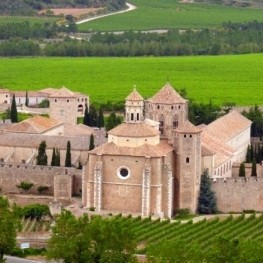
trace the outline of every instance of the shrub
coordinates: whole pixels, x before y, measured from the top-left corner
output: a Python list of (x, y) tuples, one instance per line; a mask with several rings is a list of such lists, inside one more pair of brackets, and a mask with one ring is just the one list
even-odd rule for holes
[(38, 185), (37, 190), (39, 193), (40, 194), (41, 194), (45, 192), (49, 189), (49, 186), (39, 186)]
[(35, 204), (31, 204), (33, 205), (30, 205), (23, 207), (21, 213), (22, 213), (22, 217), (33, 219), (35, 218), (35, 219), (39, 220), (44, 216), (50, 216), (50, 211), (47, 205)]
[(19, 185), (15, 186), (20, 189), (21, 189), (26, 192), (30, 189), (31, 189), (34, 184), (29, 182), (22, 181)]
[(90, 206), (89, 211), (95, 211), (95, 207), (91, 207)]

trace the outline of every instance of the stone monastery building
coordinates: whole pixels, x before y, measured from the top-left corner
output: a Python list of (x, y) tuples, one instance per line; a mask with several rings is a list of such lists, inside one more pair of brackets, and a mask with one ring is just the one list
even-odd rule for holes
[(207, 168), (210, 175), (215, 178), (226, 178), (232, 176), (232, 163), (244, 161), (247, 148), (250, 142), (250, 130), (251, 122), (236, 111), (232, 111), (208, 125), (194, 126), (188, 119), (188, 101), (181, 97), (170, 84), (166, 84), (163, 88), (152, 97), (146, 100), (134, 89), (126, 99), (125, 108), (125, 122), (108, 132), (108, 142), (90, 151), (83, 175), (82, 186), (82, 192), (83, 204), (88, 207), (95, 207), (96, 211), (111, 211), (133, 213), (138, 213), (144, 216), (154, 215), (171, 218), (177, 208), (188, 208), (192, 213), (196, 211), (200, 185), (200, 178), (203, 171)]

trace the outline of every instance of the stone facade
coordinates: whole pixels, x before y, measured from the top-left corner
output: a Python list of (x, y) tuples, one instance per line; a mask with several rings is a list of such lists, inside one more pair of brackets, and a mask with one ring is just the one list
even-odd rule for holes
[(31, 194), (38, 194), (37, 187), (40, 186), (47, 186), (49, 187), (46, 193), (47, 194), (57, 197), (59, 199), (70, 199), (73, 193), (80, 194), (82, 175), (82, 170), (79, 170), (72, 168), (39, 166), (18, 164), (20, 165), (10, 164), (0, 164), (0, 185), (2, 193), (19, 193), (22, 191), (15, 186), (19, 185), (22, 182), (29, 182), (34, 184), (32, 188), (27, 192)]

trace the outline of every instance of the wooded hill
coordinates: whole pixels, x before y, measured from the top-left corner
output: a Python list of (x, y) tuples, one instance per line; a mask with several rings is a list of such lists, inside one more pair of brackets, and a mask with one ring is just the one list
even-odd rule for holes
[(79, 7), (95, 7), (93, 8), (104, 7), (112, 10), (122, 9), (125, 5), (125, 0), (0, 0), (0, 15), (37, 15), (39, 10), (52, 8)]

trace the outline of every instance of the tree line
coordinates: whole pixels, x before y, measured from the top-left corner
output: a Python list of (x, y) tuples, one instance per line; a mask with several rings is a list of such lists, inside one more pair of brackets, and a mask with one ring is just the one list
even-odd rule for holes
[[(22, 25), (2, 25), (0, 28), (0, 38), (8, 40), (0, 43), (0, 56), (32, 55), (55, 56), (70, 56), (74, 57), (87, 56), (118, 56), (122, 57), (135, 56), (165, 56), (200, 55), (240, 54), (263, 52), (263, 23), (255, 21), (247, 23), (224, 23), (220, 29), (180, 30), (170, 30), (166, 33), (147, 33), (129, 31), (122, 34), (104, 33), (97, 33), (92, 35), (89, 41), (84, 40), (80, 41), (67, 37), (62, 41), (44, 42), (25, 40), (32, 37), (39, 38), (49, 38), (61, 31), (66, 32), (75, 32), (77, 29), (74, 23), (71, 23), (69, 27), (60, 27), (52, 25), (41, 27), (39, 33), (36, 26), (26, 24)], [(28, 46), (27, 52), (22, 51)], [(16, 49), (11, 47), (16, 44)], [(16, 39), (16, 37), (21, 37), (21, 39)]]

